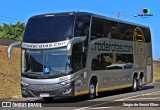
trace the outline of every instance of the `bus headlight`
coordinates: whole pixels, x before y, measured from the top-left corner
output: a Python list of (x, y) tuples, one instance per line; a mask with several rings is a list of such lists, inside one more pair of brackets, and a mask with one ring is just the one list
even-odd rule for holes
[(23, 81), (21, 81), (21, 84), (24, 86), (28, 86), (29, 84)]
[(71, 81), (69, 80), (67, 81), (62, 82), (59, 84), (63, 85), (67, 85), (70, 84)]

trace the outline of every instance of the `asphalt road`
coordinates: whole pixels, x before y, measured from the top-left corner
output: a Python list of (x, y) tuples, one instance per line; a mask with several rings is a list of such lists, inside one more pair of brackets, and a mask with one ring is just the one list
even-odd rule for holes
[[(52, 102), (48, 103), (41, 99), (26, 98), (10, 100), (11, 101), (15, 101), (15, 103), (19, 103), (19, 101), (24, 103), (28, 102), (31, 103), (39, 103), (43, 106), (40, 108), (24, 108), (22, 109), (25, 110), (68, 110), (108, 110), (106, 109), (115, 110), (160, 110), (160, 83), (156, 82), (145, 86), (143, 90), (142, 91), (132, 92), (128, 92), (123, 90), (119, 90), (106, 92), (100, 93), (98, 97), (96, 99), (92, 100), (86, 100), (88, 99), (84, 96), (76, 97), (56, 97)], [(20, 107), (16, 108), (0, 108), (0, 109), (7, 110), (21, 110), (22, 108), (18, 108)]]

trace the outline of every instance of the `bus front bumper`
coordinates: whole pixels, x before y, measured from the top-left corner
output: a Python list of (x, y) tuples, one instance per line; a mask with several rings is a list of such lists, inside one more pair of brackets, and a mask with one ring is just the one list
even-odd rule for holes
[(73, 92), (74, 94), (73, 89), (73, 84), (75, 83), (71, 82), (70, 84), (64, 85), (63, 86), (59, 84), (47, 85), (48, 84), (43, 85), (45, 84), (40, 85), (42, 84), (34, 85), (30, 85), (26, 87), (21, 85), (22, 98), (23, 97), (48, 97), (63, 96), (72, 96), (74, 95)]

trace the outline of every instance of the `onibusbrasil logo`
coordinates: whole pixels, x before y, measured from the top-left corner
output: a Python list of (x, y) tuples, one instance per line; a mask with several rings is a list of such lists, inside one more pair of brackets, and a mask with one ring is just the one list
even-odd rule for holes
[(153, 14), (151, 14), (151, 12), (149, 8), (144, 8), (141, 10), (141, 14), (138, 14), (138, 16), (153, 16)]

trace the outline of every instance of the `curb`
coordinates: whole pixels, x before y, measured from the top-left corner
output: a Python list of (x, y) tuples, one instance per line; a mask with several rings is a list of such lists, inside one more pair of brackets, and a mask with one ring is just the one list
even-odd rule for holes
[(0, 101), (7, 101), (11, 99), (13, 97), (0, 97)]
[(156, 79), (158, 80), (155, 80), (155, 82), (160, 82), (160, 79)]
[(0, 101), (7, 101), (13, 99), (19, 99), (23, 97), (21, 96), (11, 96), (7, 97), (3, 96), (0, 96)]
[(23, 97), (20, 95), (16, 96), (12, 96), (11, 99), (17, 100), (15, 99), (21, 99)]

